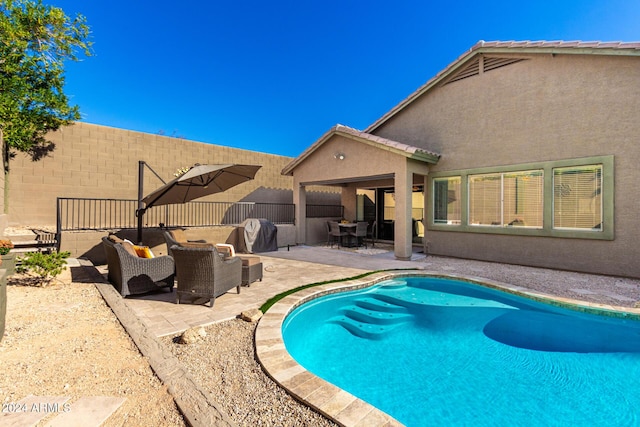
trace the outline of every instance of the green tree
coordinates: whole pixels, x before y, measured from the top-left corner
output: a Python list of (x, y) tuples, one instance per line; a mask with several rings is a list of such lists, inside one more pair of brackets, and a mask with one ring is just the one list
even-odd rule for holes
[(2, 143), (5, 177), (8, 172), (9, 158), (17, 151), (28, 153), (36, 161), (55, 149), (55, 145), (46, 139), (46, 134), (81, 118), (78, 106), (72, 106), (64, 92), (64, 64), (67, 60), (78, 61), (81, 55), (91, 56), (90, 30), (83, 15), (69, 18), (60, 8), (44, 5), (41, 0), (0, 0), (0, 139)]

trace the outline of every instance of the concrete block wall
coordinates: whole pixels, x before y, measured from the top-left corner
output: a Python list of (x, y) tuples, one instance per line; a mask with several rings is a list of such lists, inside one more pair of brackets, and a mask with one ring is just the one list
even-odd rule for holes
[[(219, 164), (234, 163), (263, 165), (254, 180), (235, 187), (227, 192), (201, 199), (207, 201), (252, 201), (252, 194), (268, 197), (270, 193), (281, 193), (290, 194), (292, 190), (292, 177), (280, 175), (282, 168), (293, 159), (287, 157), (157, 135), (84, 123), (77, 123), (51, 134), (49, 139), (57, 145), (51, 155), (34, 163), (29, 156), (19, 153), (10, 162), (8, 226), (54, 226), (56, 221), (56, 197), (137, 199), (138, 183), (138, 160), (144, 161), (166, 181), (172, 180), (177, 169), (197, 163), (206, 164)], [(145, 168), (144, 177), (144, 191), (146, 195), (163, 184), (150, 170)]]
[[(138, 196), (138, 161), (144, 161), (167, 182), (174, 178), (174, 173), (180, 168), (198, 163), (205, 164), (222, 164), (233, 163), (262, 165), (255, 179), (237, 186), (226, 192), (200, 199), (204, 201), (222, 201), (226, 202), (247, 201), (266, 203), (293, 203), (292, 177), (281, 175), (281, 170), (293, 159), (288, 157), (109, 127), (84, 123), (77, 123), (50, 134), (49, 138), (55, 145), (55, 149), (48, 157), (36, 162), (20, 152), (10, 161), (10, 174), (7, 184), (8, 214), (4, 214), (4, 197), (0, 197), (0, 235), (6, 227), (47, 228), (56, 229), (56, 197), (83, 198), (106, 198), (135, 200)], [(73, 257), (85, 257), (97, 263), (105, 263), (101, 238), (111, 231), (135, 241), (137, 230), (65, 231), (61, 238), (61, 251), (70, 251)], [(225, 242), (234, 227), (192, 228), (186, 232), (193, 238), (216, 242)], [(309, 203), (340, 204), (340, 199), (338, 190), (325, 187), (315, 187), (309, 198)], [(156, 228), (144, 228), (143, 241), (160, 255), (167, 253), (161, 231)], [(163, 183), (145, 166), (143, 187), (145, 195), (160, 187)], [(280, 225), (278, 243), (282, 247), (295, 243), (294, 227)], [(3, 172), (0, 176), (0, 195), (5, 193), (5, 178)]]

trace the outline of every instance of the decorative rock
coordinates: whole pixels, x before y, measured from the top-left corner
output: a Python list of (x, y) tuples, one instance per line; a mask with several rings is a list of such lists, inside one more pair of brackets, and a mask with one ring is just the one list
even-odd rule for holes
[(195, 343), (199, 341), (206, 336), (206, 331), (202, 326), (197, 328), (191, 328), (187, 330), (180, 336), (178, 338), (177, 342), (181, 344), (191, 344)]
[(240, 316), (241, 319), (248, 322), (256, 322), (262, 317), (263, 313), (258, 309), (248, 309), (250, 310), (243, 311)]

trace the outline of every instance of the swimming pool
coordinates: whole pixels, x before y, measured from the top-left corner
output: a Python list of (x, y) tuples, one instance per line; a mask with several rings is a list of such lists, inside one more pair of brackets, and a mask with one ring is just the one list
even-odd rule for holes
[(640, 324), (637, 319), (598, 316), (549, 305), (462, 281), (440, 278), (408, 277), (383, 282), (361, 290), (334, 294), (315, 299), (298, 307), (287, 316), (282, 326), (282, 334), (287, 351), (304, 368), (382, 410), (408, 426), (443, 425), (633, 425), (640, 423)]

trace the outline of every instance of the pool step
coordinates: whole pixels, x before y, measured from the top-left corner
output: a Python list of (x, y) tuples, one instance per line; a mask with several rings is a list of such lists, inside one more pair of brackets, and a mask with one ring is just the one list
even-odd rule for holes
[(399, 306), (388, 302), (382, 301), (374, 297), (365, 297), (345, 306), (340, 311), (342, 314), (331, 319), (332, 322), (340, 325), (354, 335), (362, 338), (371, 339), (380, 339), (385, 335), (398, 327), (411, 321), (413, 317), (408, 311), (406, 307)]
[(379, 287), (380, 289), (384, 289), (395, 288), (403, 286), (407, 286), (407, 281), (403, 279), (394, 279), (383, 282)]
[(406, 307), (394, 304), (390, 302), (380, 300), (379, 298), (371, 297), (368, 297), (357, 300), (354, 304), (364, 309), (373, 310), (390, 313), (406, 313), (409, 311)]
[(386, 325), (366, 323), (367, 322), (360, 322), (346, 316), (342, 316), (329, 320), (332, 322), (340, 325), (355, 336), (367, 339), (382, 339), (387, 334), (400, 326), (404, 323), (386, 324)]
[(342, 310), (342, 314), (356, 321), (372, 324), (385, 325), (404, 322), (411, 319), (413, 316), (407, 313), (396, 313), (363, 308), (356, 305), (351, 305), (343, 308)]
[(421, 296), (420, 295), (416, 296), (411, 295), (402, 297), (394, 295), (379, 293), (381, 294), (373, 294), (373, 298), (385, 303), (393, 305), (407, 309), (411, 307), (428, 305), (431, 303), (428, 299)]

